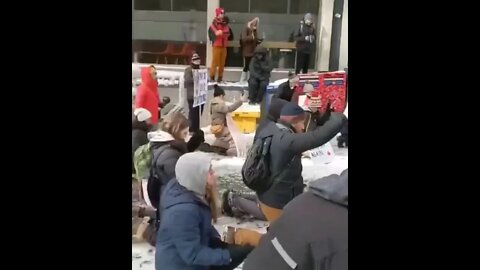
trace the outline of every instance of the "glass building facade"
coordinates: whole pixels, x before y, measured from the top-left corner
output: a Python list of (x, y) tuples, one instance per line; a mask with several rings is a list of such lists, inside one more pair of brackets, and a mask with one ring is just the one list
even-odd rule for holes
[[(207, 31), (213, 17), (215, 8), (219, 6), (225, 9), (225, 13), (230, 19), (230, 26), (234, 35), (234, 40), (229, 43), (226, 67), (240, 67), (244, 64), (239, 47), (240, 34), (248, 21), (256, 17), (260, 17), (259, 32), (260, 37), (264, 39), (264, 46), (268, 48), (277, 68), (286, 69), (293, 69), (295, 64), (294, 34), (298, 29), (305, 13), (312, 13), (315, 19), (314, 23), (320, 38), (328, 33), (321, 33), (322, 21), (320, 17), (322, 1), (328, 1), (333, 2), (333, 0), (180, 0), (132, 0), (133, 31), (132, 36), (132, 62), (167, 64), (187, 64), (192, 51), (196, 51), (202, 59), (202, 65), (210, 65), (207, 63), (209, 42), (207, 36)], [(310, 62), (310, 69), (318, 68), (318, 50), (325, 46), (318, 42), (317, 49)]]

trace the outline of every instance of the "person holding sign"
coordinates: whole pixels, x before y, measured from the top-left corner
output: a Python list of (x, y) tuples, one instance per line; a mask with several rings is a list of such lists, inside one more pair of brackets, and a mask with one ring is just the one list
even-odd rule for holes
[(257, 192), (260, 202), (260, 206), (262, 211), (270, 222), (274, 221), (281, 215), (283, 207), (294, 198), (303, 193), (304, 188), (301, 159), (303, 152), (316, 148), (330, 141), (340, 130), (347, 118), (341, 113), (332, 112), (330, 116), (322, 126), (318, 126), (312, 131), (305, 133), (305, 112), (301, 107), (293, 103), (288, 103), (283, 106), (281, 111), (279, 120), (276, 122), (269, 122), (264, 128), (260, 130), (257, 139), (263, 139), (271, 136), (272, 138), (269, 152), (270, 160), (270, 171), (272, 176), (276, 176), (274, 183), (269, 189), (261, 193)]

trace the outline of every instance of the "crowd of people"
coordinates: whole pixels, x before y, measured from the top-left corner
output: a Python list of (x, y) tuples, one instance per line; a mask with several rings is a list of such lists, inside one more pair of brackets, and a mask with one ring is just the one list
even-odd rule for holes
[[(251, 104), (259, 104), (262, 100), (268, 84), (273, 65), (266, 48), (261, 45), (263, 39), (258, 37), (260, 19), (256, 17), (248, 21), (240, 34), (239, 42), (244, 64), (239, 82), (248, 82), (249, 92), (249, 100)], [(223, 82), (223, 77), (225, 64), (227, 57), (227, 52), (228, 42), (234, 40), (234, 35), (229, 25), (229, 17), (225, 15), (225, 11), (222, 7), (215, 10), (215, 17), (211, 25), (208, 30), (209, 39), (212, 45), (212, 58), (209, 73), (209, 77), (210, 81)], [(313, 14), (307, 13), (301, 21), (298, 28), (293, 35), (296, 46), (296, 65), (295, 74), (304, 73), (308, 73), (311, 55), (314, 53), (316, 45), (316, 30), (313, 23)]]
[[(135, 203), (132, 207), (132, 231), (137, 240), (143, 238), (156, 248), (155, 265), (156, 270), (183, 269), (201, 270), (214, 269), (234, 269), (243, 262), (243, 269), (348, 269), (348, 170), (312, 181), (306, 188), (302, 175), (302, 154), (327, 143), (340, 133), (337, 138), (339, 147), (348, 147), (348, 122), (343, 112), (335, 112), (329, 104), (321, 104), (319, 96), (308, 92), (309, 105), (307, 109), (298, 106), (295, 97), (298, 75), (290, 73), (287, 81), (279, 86), (271, 101), (267, 115), (257, 127), (253, 145), (269, 145), (260, 157), (266, 165), (263, 189), (252, 189), (252, 194), (246, 195), (230, 189), (219, 196), (217, 189), (217, 178), (212, 168), (212, 157), (216, 155), (235, 155), (236, 147), (227, 124), (226, 115), (236, 110), (245, 102), (261, 103), (273, 66), (266, 50), (257, 37), (259, 18), (253, 18), (241, 34), (241, 44), (245, 64), (241, 79), (249, 82), (249, 100), (244, 96), (229, 106), (225, 100), (225, 91), (218, 85), (214, 86), (213, 98), (209, 104), (211, 120), (210, 132), (216, 137), (212, 145), (206, 144), (204, 133), (200, 127), (200, 114), (204, 109), (203, 105), (194, 107), (194, 71), (200, 69), (200, 57), (195, 53), (184, 73), (186, 96), (189, 111), (188, 118), (165, 97), (161, 101), (158, 92), (157, 73), (154, 65), (141, 69), (142, 84), (138, 88), (132, 106), (132, 186)], [(228, 40), (234, 39), (224, 10), (219, 8), (208, 32), (213, 45), (213, 57), (209, 76), (211, 80), (222, 81)], [(238, 218), (246, 216), (268, 221), (269, 226), (265, 235), (253, 230), (227, 226), (221, 234), (212, 226), (222, 214)], [(307, 14), (296, 35), (301, 57), (297, 66), (305, 73), (308, 68), (308, 55), (315, 36), (311, 15)], [(252, 170), (247, 160), (241, 170)]]

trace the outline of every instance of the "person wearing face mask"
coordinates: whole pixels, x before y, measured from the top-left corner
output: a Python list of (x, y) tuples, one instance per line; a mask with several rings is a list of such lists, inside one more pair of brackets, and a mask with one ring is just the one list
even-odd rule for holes
[(144, 108), (148, 110), (151, 114), (151, 124), (155, 126), (158, 122), (159, 116), (159, 106), (160, 102), (158, 90), (157, 72), (155, 67), (152, 64), (152, 66), (141, 68), (141, 78), (142, 82), (140, 86), (137, 88), (135, 98), (135, 108)]
[(240, 36), (240, 45), (244, 59), (244, 65), (240, 80), (240, 82), (244, 82), (248, 80), (248, 76), (250, 63), (252, 58), (254, 54), (255, 47), (261, 42), (257, 35), (258, 30), (257, 30), (259, 22), (259, 18), (255, 17), (254, 19), (248, 22)]
[(197, 53), (193, 53), (191, 60), (191, 65), (185, 69), (184, 74), (184, 86), (187, 92), (187, 99), (189, 110), (189, 114), (188, 116), (190, 124), (189, 131), (193, 133), (200, 129), (200, 122), (199, 109), (203, 114), (204, 105), (196, 106), (198, 107), (193, 107), (194, 99), (194, 85), (193, 70), (199, 70), (201, 61), (199, 56)]
[(161, 128), (157, 131), (148, 133), (148, 134), (152, 156), (149, 176), (147, 184), (147, 189), (148, 195), (153, 207), (157, 209), (157, 226), (159, 221), (160, 197), (168, 181), (175, 177), (175, 165), (180, 157), (184, 154), (188, 152), (188, 146), (185, 140), (188, 135), (188, 121), (184, 115), (178, 112), (167, 116), (161, 123)]
[(211, 81), (215, 81), (215, 77), (218, 67), (218, 73), (217, 82), (222, 82), (223, 80), (224, 67), (227, 55), (227, 51), (228, 41), (233, 39), (233, 36), (231, 36), (231, 31), (228, 25), (228, 20), (226, 21), (224, 17), (225, 12), (224, 9), (219, 7), (215, 11), (216, 16), (209, 28), (208, 31), (209, 38), (212, 44), (212, 60), (210, 68), (209, 75)]
[(256, 47), (254, 52), (254, 56), (250, 64), (250, 77), (248, 81), (249, 93), (249, 98), (250, 104), (259, 104), (262, 100), (267, 87), (269, 83), (270, 76), (273, 69), (273, 65), (270, 58), (269, 58), (267, 49), (260, 45)]
[(166, 186), (161, 205), (161, 222), (157, 236), (155, 259), (155, 270), (176, 270), (180, 269), (199, 270), (212, 270), (217, 269), (232, 270), (242, 263), (249, 253), (253, 250), (253, 246), (229, 244), (223, 241), (212, 223), (216, 221), (218, 214), (218, 208), (216, 204), (216, 180), (211, 168), (211, 156), (205, 153), (196, 152), (186, 154), (179, 158), (175, 168), (176, 178), (171, 180)]
[(295, 35), (297, 54), (296, 70), (296, 74), (299, 74), (301, 70), (303, 74), (308, 73), (308, 69), (310, 60), (310, 55), (314, 52), (315, 48), (316, 36), (316, 31), (313, 25), (313, 15), (309, 13), (306, 13), (303, 20), (300, 22), (300, 26), (298, 30)]

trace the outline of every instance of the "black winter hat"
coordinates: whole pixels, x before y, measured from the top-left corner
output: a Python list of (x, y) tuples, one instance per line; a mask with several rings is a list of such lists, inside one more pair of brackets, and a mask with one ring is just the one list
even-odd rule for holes
[(301, 107), (294, 103), (290, 102), (286, 103), (288, 104), (285, 104), (281, 110), (280, 116), (302, 116), (304, 115), (304, 111)]
[(288, 101), (276, 97), (272, 97), (271, 103), (270, 106), (267, 117), (272, 121), (276, 121), (275, 122), (279, 119), (280, 115), (280, 113), (285, 104), (289, 103), (288, 102)]
[(216, 83), (214, 86), (214, 97), (216, 97), (220, 96), (225, 95), (225, 93), (224, 89), (219, 86)]

